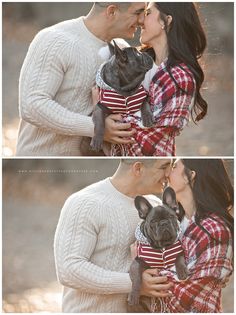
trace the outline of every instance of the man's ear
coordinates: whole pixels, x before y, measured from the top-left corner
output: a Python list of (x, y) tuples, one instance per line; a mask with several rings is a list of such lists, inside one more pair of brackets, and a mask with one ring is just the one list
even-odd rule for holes
[(163, 204), (168, 206), (173, 209), (174, 209), (175, 211), (178, 206), (177, 202), (176, 197), (175, 191), (170, 187), (166, 187), (164, 191), (162, 196), (162, 200)]
[(133, 163), (132, 167), (132, 171), (135, 176), (140, 177), (143, 173), (143, 163), (139, 161), (138, 161), (134, 163)]
[(136, 209), (137, 208), (139, 215), (139, 216), (141, 219), (145, 219), (150, 210), (153, 208), (152, 206), (147, 199), (142, 196), (137, 196), (134, 201), (135, 205)]
[(116, 5), (112, 4), (108, 6), (107, 5), (106, 12), (107, 16), (110, 17), (114, 17), (116, 15), (117, 7)]

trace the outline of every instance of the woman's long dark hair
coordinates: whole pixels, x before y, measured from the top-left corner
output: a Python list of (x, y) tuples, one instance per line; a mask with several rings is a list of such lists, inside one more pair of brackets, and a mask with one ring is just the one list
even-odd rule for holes
[[(204, 118), (207, 112), (207, 103), (200, 94), (200, 89), (204, 80), (204, 74), (198, 60), (202, 55), (206, 47), (206, 37), (199, 18), (195, 5), (190, 2), (155, 2), (155, 6), (160, 12), (161, 18), (165, 24), (165, 28), (167, 36), (168, 49), (169, 51), (167, 63), (167, 70), (174, 81), (177, 84), (171, 73), (171, 68), (182, 63), (186, 64), (194, 76), (196, 84), (196, 93), (194, 103), (192, 110), (192, 118), (194, 122), (196, 122)], [(147, 49), (144, 49), (154, 57), (156, 56), (152, 47)], [(167, 25), (167, 16), (169, 15), (173, 17), (170, 26)]]
[[(184, 171), (189, 180), (196, 206), (196, 211), (195, 220), (196, 224), (208, 234), (209, 234), (200, 224), (202, 219), (207, 218), (213, 214), (215, 214), (223, 220), (230, 230), (233, 240), (234, 232), (234, 220), (230, 212), (233, 210), (234, 200), (234, 190), (224, 164), (223, 160), (219, 159), (180, 159), (184, 165)], [(191, 171), (195, 171), (196, 175), (193, 182), (191, 178)]]

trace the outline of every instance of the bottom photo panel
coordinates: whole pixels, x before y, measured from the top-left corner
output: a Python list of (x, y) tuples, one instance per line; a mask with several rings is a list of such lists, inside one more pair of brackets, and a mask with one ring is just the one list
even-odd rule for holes
[(77, 313), (140, 313), (144, 312), (167, 313), (234, 313), (233, 253), (234, 219), (233, 207), (234, 201), (234, 159), (193, 159), (186, 158), (172, 159), (168, 158), (136, 159), (82, 158), (78, 159), (3, 159), (2, 252), (2, 288), (3, 312), (10, 313), (54, 312)]

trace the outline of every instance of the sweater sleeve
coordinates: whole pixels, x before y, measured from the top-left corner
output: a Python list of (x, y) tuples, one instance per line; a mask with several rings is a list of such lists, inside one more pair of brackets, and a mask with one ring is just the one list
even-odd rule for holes
[(68, 66), (70, 49), (65, 38), (55, 33), (44, 30), (37, 35), (31, 44), (21, 70), (19, 85), (19, 103), (20, 115), (22, 119), (40, 128), (44, 128), (60, 134), (72, 135), (89, 136), (93, 136), (93, 123), (91, 118), (71, 111), (55, 101), (55, 97), (63, 81), (64, 76)]
[(92, 262), (92, 258), (99, 236), (99, 216), (95, 213), (94, 209), (98, 208), (98, 204), (93, 201), (85, 200), (87, 201), (78, 201), (77, 198), (70, 197), (65, 204), (62, 210), (61, 216), (56, 230), (54, 246), (55, 259), (57, 274), (58, 278), (62, 285), (76, 289), (84, 290), (83, 292), (99, 294), (114, 294), (127, 293), (131, 291), (131, 281), (128, 273), (117, 272), (103, 269), (103, 267), (99, 266)]

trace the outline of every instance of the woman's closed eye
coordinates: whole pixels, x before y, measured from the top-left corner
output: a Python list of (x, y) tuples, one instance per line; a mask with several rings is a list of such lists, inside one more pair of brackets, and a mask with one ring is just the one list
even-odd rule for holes
[(148, 9), (146, 10), (145, 11), (145, 16), (147, 16), (152, 12), (150, 11), (152, 10)]

